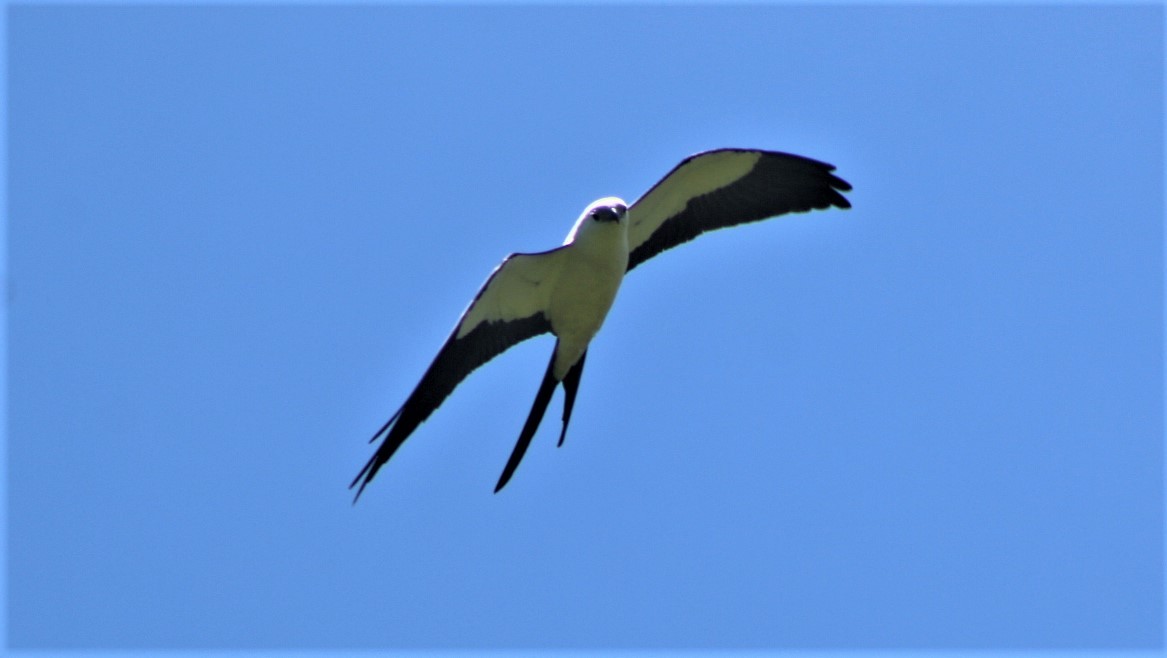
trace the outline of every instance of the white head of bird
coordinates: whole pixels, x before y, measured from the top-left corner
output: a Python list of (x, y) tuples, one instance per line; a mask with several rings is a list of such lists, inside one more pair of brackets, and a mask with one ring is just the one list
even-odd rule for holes
[(615, 197), (604, 197), (588, 205), (572, 227), (563, 244), (571, 244), (578, 238), (599, 230), (608, 231), (616, 229), (626, 233), (627, 225), (627, 205), (622, 199)]

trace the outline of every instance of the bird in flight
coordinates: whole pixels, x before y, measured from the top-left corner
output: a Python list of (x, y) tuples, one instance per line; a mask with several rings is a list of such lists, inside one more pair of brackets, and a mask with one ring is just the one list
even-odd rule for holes
[(382, 442), (349, 487), (357, 487), (354, 502), (401, 445), (427, 419), (472, 371), (521, 341), (549, 332), (558, 338), (530, 412), (496, 486), (496, 494), (511, 479), (541, 421), (557, 385), (562, 384), (565, 394), (559, 445), (563, 442), (577, 394), (589, 343), (601, 327), (626, 273), (663, 251), (686, 242), (707, 231), (813, 209), (850, 208), (850, 202), (840, 193), (851, 190), (850, 184), (833, 174), (834, 166), (805, 157), (778, 152), (746, 149), (717, 149), (688, 156), (630, 206), (619, 198), (607, 197), (593, 202), (580, 215), (561, 246), (541, 253), (512, 253), (495, 268), (464, 312), (413, 392), (369, 442)]

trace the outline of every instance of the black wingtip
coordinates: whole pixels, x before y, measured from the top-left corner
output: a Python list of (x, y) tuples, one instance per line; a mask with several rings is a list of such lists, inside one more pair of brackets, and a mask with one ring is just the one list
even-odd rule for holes
[[(384, 444), (376, 450), (361, 470), (352, 481), (348, 487), (350, 490), (360, 484), (353, 500), (354, 505), (367, 485), (374, 477), (382, 465), (387, 462), (404, 438), (394, 444)], [(378, 438), (385, 437), (399, 417), (404, 409), (404, 404), (372, 437), (368, 443), (374, 443)]]
[[(851, 192), (853, 189), (851, 184), (845, 180), (832, 174), (828, 176), (829, 189), (831, 197), (830, 201), (830, 205), (841, 209), (848, 209), (852, 207), (850, 200), (841, 193), (844, 192)], [(835, 168), (831, 167), (832, 171)]]
[(372, 444), (388, 430), (391, 425), (395, 422), (402, 412), (404, 405), (401, 406), (381, 427), (369, 440), (368, 443)]
[(843, 192), (849, 192), (853, 190), (852, 185), (847, 181), (835, 175), (830, 175), (829, 180), (832, 187)]
[(378, 467), (374, 465), (377, 457), (376, 453), (366, 464), (352, 481), (348, 487), (350, 490), (357, 487), (352, 503), (354, 506), (367, 485), (375, 474)]

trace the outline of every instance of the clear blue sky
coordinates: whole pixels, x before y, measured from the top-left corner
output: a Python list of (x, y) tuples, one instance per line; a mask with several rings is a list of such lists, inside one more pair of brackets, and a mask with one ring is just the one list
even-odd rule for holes
[[(8, 16), (9, 206), (8, 639), (17, 648), (436, 648), (1149, 649), (1163, 644), (1163, 8), (1139, 7), (631, 8), (14, 6)], [(408, 395), (468, 300), (504, 254), (557, 246), (584, 205), (607, 194), (634, 199), (687, 154), (724, 145), (784, 150), (832, 162), (853, 186), (854, 210), (807, 214), (711, 234), (635, 270), (591, 349), (567, 445), (557, 450), (559, 396), (509, 488), (491, 493), (537, 388), (553, 338), (526, 342), (473, 375), (410, 440), (353, 507), (347, 484), (370, 454), (366, 439)]]

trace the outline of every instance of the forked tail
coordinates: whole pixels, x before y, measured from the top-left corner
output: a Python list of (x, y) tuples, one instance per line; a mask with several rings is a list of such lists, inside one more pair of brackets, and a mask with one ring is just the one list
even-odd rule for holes
[(524, 455), (542, 419), (551, 399), (558, 381), (553, 374), (556, 353), (557, 349), (552, 351), (551, 359), (523, 429), (494, 490), (495, 494), (502, 489), (509, 481)]

